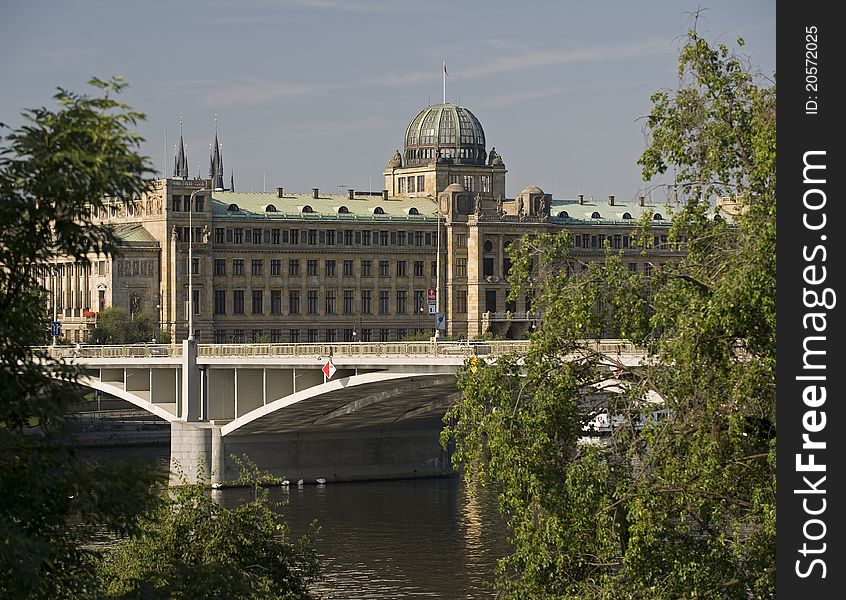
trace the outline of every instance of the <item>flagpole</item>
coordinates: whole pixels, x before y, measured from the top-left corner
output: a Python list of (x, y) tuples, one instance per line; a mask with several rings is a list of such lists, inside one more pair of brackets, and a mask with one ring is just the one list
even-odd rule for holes
[(443, 82), (443, 104), (446, 104), (446, 90), (445, 92), (446, 84), (446, 74), (447, 74), (445, 62), (444, 60), (443, 65), (443, 72), (442, 76)]

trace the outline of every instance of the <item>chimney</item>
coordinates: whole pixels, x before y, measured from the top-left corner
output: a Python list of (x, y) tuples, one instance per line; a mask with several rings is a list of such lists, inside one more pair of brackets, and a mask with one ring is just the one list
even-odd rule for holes
[(276, 189), (278, 199), (283, 197), (284, 188), (282, 187), (278, 187)]
[(642, 208), (645, 204), (645, 197), (643, 196), (639, 196), (639, 204)]
[(382, 196), (384, 200), (388, 200), (389, 196), (388, 190), (387, 189), (383, 189), (382, 192)]
[(354, 190), (353, 188), (349, 188), (348, 191), (348, 198), (350, 199), (354, 199)]
[(614, 206), (615, 196), (613, 195), (609, 195), (608, 197), (608, 201), (610, 206)]
[(584, 203), (584, 194), (579, 194), (578, 197), (578, 201), (580, 205), (583, 205)]
[(313, 188), (313, 197), (314, 199), (318, 199), (319, 197), (319, 188)]

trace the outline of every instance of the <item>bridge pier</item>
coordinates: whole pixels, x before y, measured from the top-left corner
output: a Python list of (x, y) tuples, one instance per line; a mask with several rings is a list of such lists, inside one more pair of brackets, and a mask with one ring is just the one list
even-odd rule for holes
[(186, 483), (196, 483), (200, 478), (215, 484), (221, 482), (225, 467), (222, 436), (220, 426), (207, 422), (189, 423), (177, 420), (171, 422), (171, 434), (170, 485), (178, 485), (183, 483), (183, 478)]

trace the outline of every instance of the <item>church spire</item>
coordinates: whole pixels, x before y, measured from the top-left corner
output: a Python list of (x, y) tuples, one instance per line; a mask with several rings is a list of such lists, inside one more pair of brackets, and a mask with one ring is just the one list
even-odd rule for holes
[(215, 113), (215, 132), (214, 141), (210, 158), (210, 169), (209, 176), (212, 182), (213, 189), (218, 190), (224, 189), (224, 171), (221, 153), (221, 146), (219, 143), (217, 129), (217, 116)]
[(173, 177), (176, 178), (189, 179), (189, 173), (187, 156), (183, 139), (182, 128), (182, 118), (180, 114), (180, 138), (175, 157), (174, 158), (174, 166)]
[(229, 191), (233, 192), (235, 191), (234, 180), (234, 171), (231, 171), (230, 176), (230, 189)]

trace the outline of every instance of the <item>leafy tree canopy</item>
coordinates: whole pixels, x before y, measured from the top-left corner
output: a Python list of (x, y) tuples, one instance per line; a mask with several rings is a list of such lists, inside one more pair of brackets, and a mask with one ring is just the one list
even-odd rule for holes
[[(589, 263), (587, 271), (571, 277), (566, 266), (575, 261), (567, 234), (538, 236), (513, 246), (512, 293), (534, 293), (544, 321), (524, 358), (511, 357), (459, 371), (463, 399), (446, 414), (442, 442), (455, 444), (454, 460), (471, 483), (495, 483), (515, 548), (499, 565), (499, 584), (512, 598), (766, 598), (775, 594), (775, 85), (760, 78), (726, 45), (709, 43), (693, 30), (688, 33), (680, 53), (678, 89), (656, 92), (647, 124), (650, 143), (640, 159), (645, 180), (674, 167), (682, 204), (674, 216), (670, 239), (684, 247), (683, 258), (664, 264), (650, 276), (627, 271), (621, 253), (607, 249), (605, 261)], [(639, 368), (614, 365), (616, 355), (585, 339), (617, 336), (644, 349), (649, 360)], [(740, 202), (741, 212), (730, 219), (714, 220), (710, 214), (714, 195), (730, 196)], [(611, 434), (599, 437), (590, 426), (598, 416), (607, 416)], [(649, 233), (644, 219), (639, 235)]]

